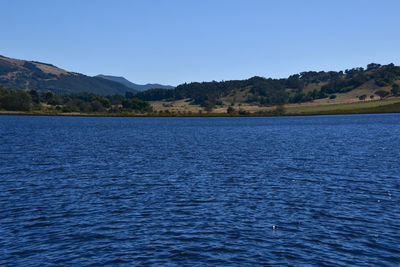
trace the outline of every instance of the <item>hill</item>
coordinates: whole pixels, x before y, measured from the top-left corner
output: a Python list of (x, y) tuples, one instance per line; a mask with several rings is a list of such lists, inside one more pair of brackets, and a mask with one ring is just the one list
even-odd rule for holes
[[(266, 78), (257, 76), (244, 80), (240, 80), (184, 83), (172, 89), (167, 86), (157, 84), (137, 85), (121, 77), (101, 75), (94, 77), (67, 71), (50, 64), (34, 61), (18, 60), (0, 56), (0, 86), (10, 89), (35, 90), (42, 92), (52, 91), (57, 94), (77, 94), (86, 92), (104, 96), (117, 94), (124, 95), (128, 100), (137, 98), (143, 101), (150, 101), (155, 111), (186, 112), (198, 112), (202, 110), (209, 112), (227, 112), (228, 106), (231, 110), (254, 112), (265, 111), (275, 107), (284, 105), (286, 109), (300, 110), (297, 105), (302, 105), (302, 109), (306, 106), (315, 106), (373, 101), (400, 97), (400, 67), (393, 64), (383, 65), (371, 63), (365, 69), (360, 67), (341, 71), (307, 71), (292, 75), (287, 78), (277, 79)], [(135, 87), (140, 90), (148, 89), (146, 91), (138, 92), (131, 88)]]
[(34, 61), (28, 61), (9, 58), (0, 55), (0, 85), (6, 88), (15, 89), (45, 91), (51, 91), (60, 94), (64, 94), (88, 92), (101, 95), (110, 95), (119, 94), (123, 95), (127, 92), (135, 92), (137, 91), (122, 84), (121, 83), (97, 77), (91, 77), (79, 73), (71, 72), (58, 68), (51, 64)]
[(99, 74), (101, 75), (94, 76), (101, 78), (113, 81), (118, 82), (134, 90), (139, 91), (144, 91), (150, 89), (156, 88), (161, 89), (171, 89), (175, 88), (173, 86), (157, 84), (149, 84), (141, 85), (133, 83), (123, 77), (113, 76), (109, 75), (105, 75)]
[(333, 71), (312, 71), (302, 72), (283, 79), (275, 79), (259, 77), (255, 77), (245, 80), (236, 80), (217, 82), (209, 82), (182, 84), (171, 90), (165, 90), (153, 89), (135, 94), (137, 98), (147, 101), (153, 101), (171, 102), (162, 104), (171, 108), (176, 103), (188, 110), (192, 106), (199, 106), (209, 111), (224, 107), (237, 105), (243, 106), (264, 107), (279, 105), (291, 105), (300, 103), (329, 102), (336, 102), (341, 103), (382, 99), (391, 96), (399, 96), (400, 68), (394, 64), (382, 65), (371, 63), (365, 68), (355, 68), (337, 72)]

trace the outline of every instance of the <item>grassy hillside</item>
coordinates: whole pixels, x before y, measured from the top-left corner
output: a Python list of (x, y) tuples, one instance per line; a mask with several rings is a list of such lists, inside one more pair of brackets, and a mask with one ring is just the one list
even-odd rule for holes
[[(61, 109), (69, 110), (69, 106), (76, 106), (76, 103), (61, 95), (74, 95), (73, 99), (77, 98), (90, 99), (90, 103), (95, 98), (85, 96), (84, 92), (94, 93), (98, 95), (119, 95), (114, 97), (122, 103), (120, 99), (123, 95), (126, 99), (137, 99), (150, 102), (153, 111), (159, 114), (221, 114), (225, 113), (242, 115), (257, 114), (273, 115), (280, 114), (322, 114), (345, 113), (384, 112), (398, 112), (400, 96), (400, 67), (391, 64), (383, 65), (372, 63), (365, 68), (355, 68), (339, 72), (331, 71), (310, 71), (296, 74), (284, 79), (274, 79), (259, 77), (254, 77), (244, 80), (235, 80), (218, 82), (214, 81), (209, 82), (182, 84), (173, 89), (152, 89), (142, 92), (136, 92), (120, 83), (98, 77), (91, 77), (67, 71), (45, 63), (12, 59), (0, 56), (0, 86), (10, 89), (21, 89), (26, 92), (36, 91), (40, 93), (53, 92), (58, 95), (57, 101), (49, 101)], [(86, 104), (82, 104), (78, 101), (79, 110), (89, 110)], [(24, 95), (16, 92), (11, 94), (13, 98)]]
[(377, 100), (395, 96), (399, 96), (400, 72), (400, 67), (391, 64), (382, 66), (371, 62), (366, 69), (358, 68), (337, 72), (331, 71), (327, 72), (323, 71), (317, 72), (311, 71), (293, 75), (285, 79), (269, 79), (261, 77), (255, 77), (245, 80), (237, 80), (218, 82), (209, 82), (184, 84), (180, 85), (173, 90), (151, 90), (135, 95), (140, 99), (148, 101), (156, 101), (172, 102), (164, 105), (172, 105), (178, 101), (183, 100), (189, 105), (198, 106), (208, 111), (216, 110), (236, 105), (266, 107), (291, 104), (320, 102), (326, 104)]
[(108, 95), (119, 94), (123, 95), (127, 92), (134, 92), (136, 91), (119, 83), (97, 77), (90, 77), (82, 74), (70, 72), (56, 67), (50, 64), (33, 61), (18, 60), (0, 56), (0, 85), (9, 89), (36, 90), (45, 92), (46, 91), (50, 91), (60, 94), (62, 94), (89, 92), (101, 95)]

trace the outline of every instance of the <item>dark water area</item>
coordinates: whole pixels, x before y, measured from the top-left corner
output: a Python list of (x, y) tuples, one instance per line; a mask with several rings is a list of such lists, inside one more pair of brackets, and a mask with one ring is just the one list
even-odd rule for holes
[(400, 259), (400, 114), (362, 115), (258, 118), (113, 118), (0, 116), (0, 266), (124, 265), (201, 266), (312, 265), (333, 266), (399, 266)]

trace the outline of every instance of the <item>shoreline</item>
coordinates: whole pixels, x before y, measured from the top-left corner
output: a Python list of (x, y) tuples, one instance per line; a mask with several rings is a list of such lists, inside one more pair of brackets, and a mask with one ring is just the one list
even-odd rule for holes
[(24, 111), (0, 111), (0, 116), (47, 116), (70, 117), (159, 117), (157, 118), (166, 117), (178, 117), (182, 118), (189, 117), (199, 118), (224, 117), (287, 117), (310, 116), (333, 115), (343, 115), (366, 114), (396, 114), (400, 113), (400, 110), (374, 110), (366, 109), (364, 110), (342, 110), (319, 112), (290, 113), (259, 113), (239, 114), (217, 113), (207, 113), (197, 114), (199, 113), (192, 114), (188, 113), (176, 114), (173, 113), (169, 114), (164, 114), (152, 113), (148, 114), (134, 113), (60, 113), (46, 112)]

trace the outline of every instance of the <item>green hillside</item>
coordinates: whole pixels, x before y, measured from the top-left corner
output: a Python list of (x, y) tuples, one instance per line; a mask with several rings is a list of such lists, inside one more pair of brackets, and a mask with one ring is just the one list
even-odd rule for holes
[(293, 75), (285, 79), (275, 79), (259, 77), (255, 77), (245, 80), (237, 80), (217, 82), (216, 81), (210, 82), (181, 84), (172, 90), (153, 89), (135, 94), (140, 99), (148, 101), (176, 101), (181, 99), (185, 99), (193, 105), (198, 105), (210, 110), (220, 106), (233, 105), (240, 103), (248, 105), (267, 106), (310, 102), (321, 99), (333, 99), (338, 98), (343, 99), (347, 97), (359, 98), (360, 100), (371, 99), (381, 99), (391, 96), (399, 96), (400, 67), (391, 64), (383, 65), (372, 63), (365, 68), (355, 68), (343, 71), (321, 71), (317, 72), (313, 71), (304, 72)]
[(102, 96), (113, 95), (120, 95), (130, 99), (137, 98), (143, 101), (150, 101), (156, 110), (163, 111), (170, 109), (179, 112), (197, 111), (202, 109), (208, 112), (226, 112), (228, 107), (254, 112), (262, 110), (266, 110), (270, 107), (285, 105), (287, 109), (296, 104), (313, 105), (342, 104), (383, 99), (400, 96), (400, 67), (393, 64), (383, 65), (372, 63), (365, 68), (355, 68), (342, 71), (308, 71), (292, 75), (287, 78), (275, 79), (260, 77), (254, 77), (244, 80), (240, 80), (184, 83), (173, 89), (152, 89), (142, 92), (138, 92), (118, 82), (98, 77), (91, 77), (81, 74), (66, 71), (49, 64), (33, 61), (18, 60), (0, 56), (0, 85), (8, 89), (17, 90), (45, 92), (51, 91), (58, 95), (69, 94), (91, 93)]
[(86, 92), (102, 95), (110, 95), (119, 94), (123, 95), (127, 92), (134, 92), (136, 91), (120, 83), (97, 77), (92, 77), (77, 73), (65, 71), (50, 64), (33, 61), (18, 60), (0, 56), (0, 85), (9, 89), (35, 90), (44, 92), (49, 91), (59, 94), (81, 93)]

